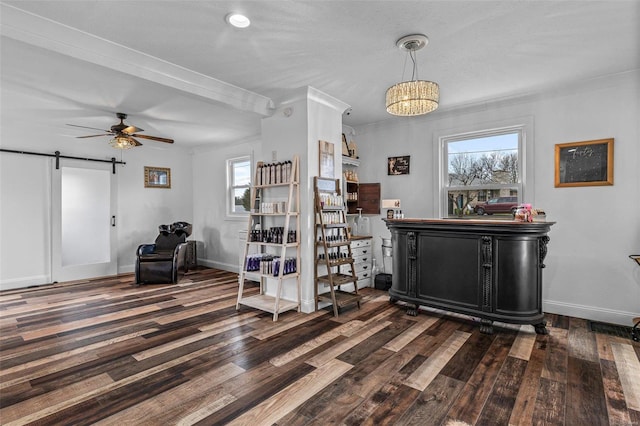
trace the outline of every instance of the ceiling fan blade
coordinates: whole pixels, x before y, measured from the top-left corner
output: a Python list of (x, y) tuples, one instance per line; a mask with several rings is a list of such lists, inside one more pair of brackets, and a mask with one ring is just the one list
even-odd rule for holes
[(89, 135), (85, 136), (78, 136), (75, 138), (88, 138), (104, 136), (111, 136), (114, 134), (110, 133), (106, 133), (108, 134)]
[(89, 129), (102, 131), (107, 132), (109, 132), (109, 130), (108, 130), (97, 128), (90, 127), (77, 125), (71, 124), (66, 124), (69, 126), (81, 128), (84, 128)]
[(132, 134), (130, 136), (157, 141), (171, 144), (175, 141), (172, 139), (158, 137), (145, 135), (139, 134)]
[(143, 129), (135, 127), (136, 126), (128, 126), (122, 130), (123, 133), (132, 134), (144, 131)]
[(120, 133), (125, 133), (130, 135), (137, 132), (143, 131), (143, 129), (138, 128), (134, 126), (130, 126), (123, 123), (121, 123), (111, 127), (111, 131), (113, 132)]
[(136, 147), (138, 146), (142, 146), (143, 144), (138, 141), (137, 140), (132, 138), (131, 136), (130, 139), (134, 142)]

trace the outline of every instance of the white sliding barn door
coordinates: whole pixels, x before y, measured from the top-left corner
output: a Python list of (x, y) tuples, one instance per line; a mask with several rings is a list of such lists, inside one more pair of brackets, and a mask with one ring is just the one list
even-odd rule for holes
[(60, 160), (60, 169), (52, 167), (52, 280), (60, 282), (117, 274), (116, 211), (117, 180), (109, 164), (82, 162), (67, 160)]

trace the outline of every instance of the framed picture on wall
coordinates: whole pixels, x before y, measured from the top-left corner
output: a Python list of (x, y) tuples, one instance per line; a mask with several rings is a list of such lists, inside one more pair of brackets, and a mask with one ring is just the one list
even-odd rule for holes
[(555, 187), (569, 187), (592, 186), (613, 185), (613, 148), (614, 138), (579, 142), (559, 144), (555, 144)]
[(170, 168), (163, 168), (159, 167), (145, 166), (144, 169), (144, 188), (171, 188), (171, 173)]
[(334, 170), (335, 166), (334, 161), (334, 144), (330, 142), (319, 140), (319, 176), (325, 178), (334, 178)]
[(399, 156), (395, 157), (388, 157), (388, 175), (408, 175), (410, 171), (410, 156)]

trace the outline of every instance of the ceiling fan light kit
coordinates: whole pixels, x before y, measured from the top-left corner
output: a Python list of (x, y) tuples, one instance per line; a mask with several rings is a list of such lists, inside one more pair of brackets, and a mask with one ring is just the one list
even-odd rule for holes
[(402, 50), (407, 51), (413, 63), (412, 80), (398, 83), (390, 87), (386, 93), (386, 109), (388, 113), (398, 116), (411, 116), (424, 115), (437, 109), (439, 104), (439, 85), (435, 82), (423, 80), (419, 80), (417, 76), (417, 70), (416, 51), (421, 49), (428, 44), (428, 39), (425, 35), (419, 34), (405, 36), (395, 43)]
[(121, 113), (116, 113), (117, 118), (120, 119), (120, 123), (110, 127), (110, 130), (104, 130), (90, 127), (68, 124), (70, 126), (103, 131), (107, 133), (102, 134), (82, 136), (78, 136), (77, 138), (86, 138), (104, 136), (115, 136), (108, 142), (112, 147), (118, 149), (128, 149), (144, 145), (132, 137), (136, 137), (171, 144), (175, 142), (171, 139), (145, 135), (137, 133), (145, 130), (124, 123), (124, 119), (127, 119), (127, 114)]
[(133, 148), (137, 146), (141, 146), (142, 144), (136, 141), (129, 137), (123, 136), (117, 136), (108, 142), (113, 148), (120, 149), (128, 149)]

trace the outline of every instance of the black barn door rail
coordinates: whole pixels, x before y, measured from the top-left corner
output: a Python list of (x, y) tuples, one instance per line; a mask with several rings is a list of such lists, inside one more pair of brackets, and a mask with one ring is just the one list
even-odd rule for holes
[(20, 154), (41, 156), (52, 157), (56, 158), (56, 169), (59, 169), (59, 164), (60, 158), (69, 159), (98, 162), (108, 163), (112, 163), (112, 173), (116, 175), (116, 164), (126, 165), (126, 162), (120, 161), (116, 161), (116, 157), (113, 157), (109, 160), (101, 159), (97, 159), (82, 157), (60, 155), (60, 151), (57, 151), (53, 154), (32, 152), (19, 150), (4, 149), (0, 148), (0, 152), (4, 152)]

